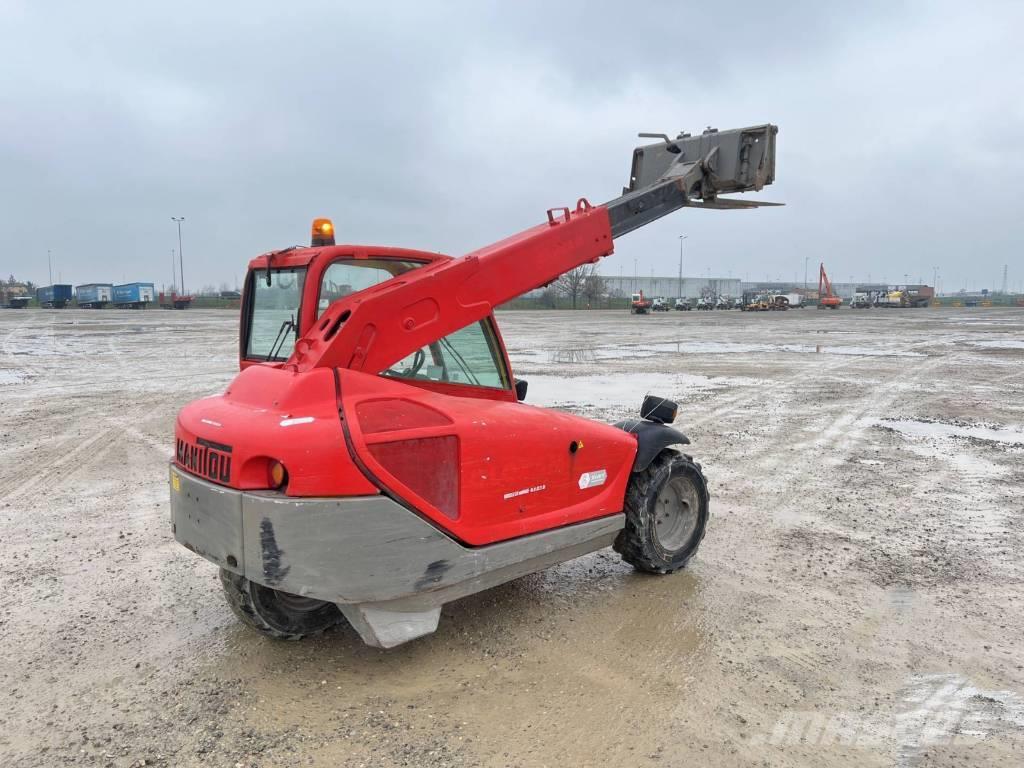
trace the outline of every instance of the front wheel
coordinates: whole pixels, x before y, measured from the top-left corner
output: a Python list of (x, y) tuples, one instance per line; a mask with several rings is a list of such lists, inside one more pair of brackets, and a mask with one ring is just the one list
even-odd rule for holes
[(627, 489), (625, 503), (626, 524), (615, 540), (613, 547), (629, 563), (639, 570), (651, 573), (667, 574), (684, 567), (697, 550), (704, 536), (709, 513), (709, 496), (705, 479), (699, 465), (675, 450), (663, 450), (644, 471), (632, 473)]
[(342, 621), (342, 616), (336, 604), (279, 591), (263, 586), (225, 569), (220, 569), (220, 580), (227, 601), (234, 614), (245, 624), (260, 633), (276, 639), (297, 640), (305, 636), (319, 633)]

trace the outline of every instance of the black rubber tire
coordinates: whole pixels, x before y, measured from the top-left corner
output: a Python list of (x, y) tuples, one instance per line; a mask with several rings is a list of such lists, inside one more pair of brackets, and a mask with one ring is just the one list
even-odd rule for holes
[(249, 627), (271, 638), (282, 640), (298, 640), (307, 636), (317, 634), (341, 622), (343, 617), (338, 607), (334, 603), (308, 600), (309, 607), (298, 610), (286, 603), (306, 600), (255, 583), (226, 569), (220, 569), (220, 580), (228, 605), (239, 620)]
[[(627, 487), (625, 506), (626, 524), (612, 545), (625, 561), (638, 570), (650, 573), (667, 574), (683, 568), (696, 552), (705, 534), (709, 513), (709, 497), (706, 480), (699, 465), (688, 456), (671, 449), (660, 452), (645, 470), (633, 473)], [(696, 522), (691, 535), (674, 548), (667, 548), (659, 541), (656, 524), (657, 500), (663, 488), (670, 483), (687, 484), (693, 489), (692, 498), (696, 499)]]

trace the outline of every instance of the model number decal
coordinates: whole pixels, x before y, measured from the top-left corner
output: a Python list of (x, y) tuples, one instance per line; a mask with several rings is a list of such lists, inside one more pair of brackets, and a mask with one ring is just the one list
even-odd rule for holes
[(577, 484), (581, 490), (602, 485), (607, 481), (607, 471), (603, 469), (593, 471), (581, 474)]
[(503, 494), (503, 499), (506, 500), (528, 494), (546, 490), (546, 484), (542, 484)]

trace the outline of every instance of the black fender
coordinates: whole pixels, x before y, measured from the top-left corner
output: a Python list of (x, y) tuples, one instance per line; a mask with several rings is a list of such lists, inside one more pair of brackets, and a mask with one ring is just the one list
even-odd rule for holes
[(628, 419), (615, 423), (613, 426), (636, 435), (638, 443), (638, 448), (632, 471), (637, 472), (646, 469), (656, 456), (665, 448), (672, 445), (681, 444), (687, 445), (691, 442), (687, 436), (670, 426), (641, 419)]

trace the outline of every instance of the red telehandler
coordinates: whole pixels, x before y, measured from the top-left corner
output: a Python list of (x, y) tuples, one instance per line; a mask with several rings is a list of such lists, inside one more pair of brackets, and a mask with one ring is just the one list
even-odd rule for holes
[(456, 259), (420, 250), (336, 244), (330, 220), (314, 220), (312, 245), (269, 252), (250, 262), (241, 307), (240, 372), (222, 395), (196, 400), (179, 412), (170, 478), (173, 532), (179, 543), (218, 565), (227, 601), (242, 622), (271, 637), (296, 639), (347, 619), (369, 645), (391, 647), (436, 630), (442, 604), (611, 544), (637, 570), (670, 574), (695, 554), (708, 520), (708, 490), (700, 466), (678, 448), (690, 440), (672, 427), (678, 406), (662, 397), (646, 396), (637, 418), (610, 425), (525, 404), (526, 382), (514, 378), (494, 314), (494, 308), (575, 268), (612, 254), (612, 240), (684, 206), (724, 209), (757, 207), (758, 202), (723, 198), (719, 194), (760, 189), (773, 181), (776, 126), (763, 126), (680, 136), (635, 149), (629, 185), (620, 197), (596, 207), (583, 198), (572, 208), (550, 209), (543, 223)]

